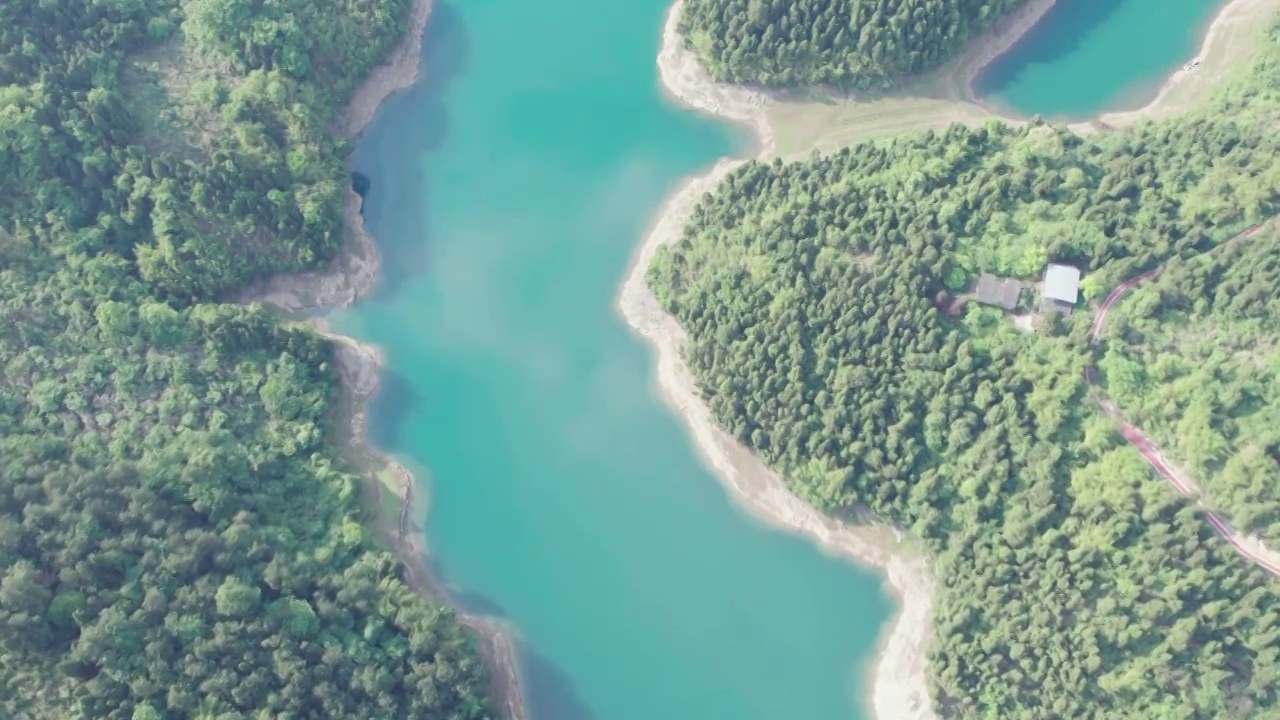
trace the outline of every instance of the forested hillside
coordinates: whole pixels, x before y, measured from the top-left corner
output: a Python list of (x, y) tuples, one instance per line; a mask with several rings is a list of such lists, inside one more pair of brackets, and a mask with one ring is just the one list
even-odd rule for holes
[[(1268, 29), (1264, 57), (1197, 114), (1085, 139), (1044, 125), (967, 127), (908, 135), (800, 162), (744, 165), (693, 211), (683, 241), (661, 252), (649, 274), (657, 298), (690, 331), (686, 355), (719, 422), (788, 478), (795, 491), (828, 510), (864, 504), (886, 519), (902, 524), (933, 554), (940, 583), (931, 668), (940, 712), (954, 718), (1113, 720), (1122, 717), (1247, 720), (1280, 717), (1280, 584), (1231, 552), (1195, 509), (1165, 487), (1090, 400), (1081, 373), (1091, 359), (1089, 311), (1049, 318), (1040, 333), (1024, 333), (994, 310), (971, 306), (960, 319), (942, 313), (975, 270), (1035, 276), (1048, 258), (1073, 262), (1085, 270), (1087, 292), (1104, 292), (1121, 279), (1175, 257), (1193, 258), (1275, 211), (1280, 200), (1280, 139), (1273, 127), (1280, 108), (1280, 27), (1279, 22)], [(1222, 312), (1266, 315), (1270, 295), (1260, 296), (1267, 262)]]
[(1280, 231), (1270, 226), (1254, 237), (1242, 238), (1208, 254), (1187, 260), (1175, 259), (1156, 277), (1125, 297), (1108, 319), (1107, 350), (1100, 364), (1107, 390), (1129, 418), (1154, 437), (1199, 483), (1213, 506), (1222, 509), (1240, 529), (1261, 533), (1273, 542), (1280, 541)]
[(138, 720), (217, 718), (487, 718), (485, 672), (450, 611), (425, 603), (404, 585), (392, 557), (375, 548), (358, 521), (357, 478), (338, 470), (325, 442), (336, 381), (331, 346), (258, 310), (217, 303), (222, 295), (259, 276), (321, 264), (340, 243), (344, 144), (325, 134), (335, 106), (398, 37), (408, 10), (406, 0), (43, 2), (0, 0), (0, 464), (0, 717)]
[(900, 76), (933, 68), (951, 57), (965, 42), (989, 28), (1000, 17), (1027, 0), (686, 0), (680, 26), (682, 35), (716, 80), (772, 86), (827, 84), (854, 89), (887, 87)]

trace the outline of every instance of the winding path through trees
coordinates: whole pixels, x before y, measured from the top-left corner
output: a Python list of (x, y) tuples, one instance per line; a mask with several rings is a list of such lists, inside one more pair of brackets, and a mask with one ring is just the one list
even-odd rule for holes
[[(1234, 547), (1237, 552), (1280, 579), (1280, 558), (1254, 538), (1243, 536), (1232, 528), (1224, 519), (1195, 497), (1200, 492), (1195, 482), (1163, 457), (1156, 446), (1144, 432), (1124, 420), (1114, 402), (1109, 399), (1098, 384), (1094, 369), (1091, 365), (1086, 367), (1084, 375), (1101, 409), (1119, 425), (1121, 434), (1143, 457), (1154, 470), (1180, 494), (1189, 498), (1206, 511), (1206, 518), (1218, 534)], [(1127, 292), (1160, 272), (1158, 268), (1126, 280), (1110, 292), (1099, 308), (1091, 329), (1091, 342), (1095, 344), (1099, 341), (1108, 313), (1116, 301)], [(1248, 237), (1259, 231), (1262, 225), (1254, 225), (1238, 237)]]

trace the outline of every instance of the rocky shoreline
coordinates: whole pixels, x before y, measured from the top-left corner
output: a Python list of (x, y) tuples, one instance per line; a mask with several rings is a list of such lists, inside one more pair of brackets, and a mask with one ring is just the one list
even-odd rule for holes
[[(792, 493), (780, 477), (718, 427), (700, 395), (696, 381), (681, 355), (685, 334), (679, 323), (659, 306), (644, 278), (657, 248), (680, 239), (686, 219), (704, 193), (712, 191), (725, 176), (746, 161), (725, 158), (704, 175), (689, 180), (669, 198), (634, 258), (618, 299), (618, 308), (633, 330), (653, 345), (656, 356), (656, 383), (665, 403), (685, 421), (703, 457), (742, 508), (766, 524), (809, 538), (825, 552), (882, 570), (901, 605), (882, 645), (874, 675), (871, 704), (879, 720), (936, 720), (928, 690), (927, 661), (934, 583), (926, 559), (903, 548), (890, 527), (851, 524), (823, 514)], [(663, 86), (678, 102), (754, 128), (760, 141), (759, 159), (769, 158), (774, 152), (774, 135), (765, 111), (775, 99), (769, 94), (714, 82), (682, 43), (676, 28), (682, 2), (677, 2), (668, 13), (658, 64)]]
[[(397, 478), (398, 518), (379, 517), (373, 529), (405, 567), (407, 584), (429, 599), (453, 607), (459, 622), (476, 635), (478, 652), (491, 673), (491, 697), (506, 720), (519, 720), (526, 717), (514, 645), (508, 632), (493, 620), (464, 612), (431, 575), (419, 532), (412, 525), (411, 518), (422, 513), (415, 500), (416, 478), (403, 466), (368, 443), (366, 434), (367, 404), (377, 391), (383, 368), (381, 349), (329, 331), (322, 319), (312, 319), (311, 324), (320, 335), (333, 342), (348, 424), (343, 430), (343, 450), (352, 455), (369, 459)], [(320, 311), (348, 306), (374, 288), (380, 273), (380, 257), (375, 242), (365, 229), (361, 212), (362, 198), (348, 186), (344, 200), (344, 220), (347, 232), (342, 250), (327, 271), (275, 276), (246, 290), (239, 299), (242, 303), (261, 302), (289, 312)], [(381, 104), (394, 93), (412, 86), (418, 80), (423, 34), (435, 0), (413, 0), (407, 32), (382, 65), (375, 67), (354, 92), (348, 105), (338, 114), (330, 129), (335, 134), (355, 139), (373, 118)], [(381, 498), (382, 486), (376, 472), (370, 471), (364, 474), (374, 497)]]
[(373, 490), (376, 519), (372, 530), (405, 566), (405, 582), (416, 591), (435, 602), (453, 607), (459, 622), (473, 632), (478, 641), (477, 651), (491, 673), (491, 696), (505, 720), (520, 720), (526, 717), (514, 644), (507, 630), (494, 620), (464, 612), (431, 574), (420, 530), (412, 518), (425, 516), (425, 509), (417, 502), (416, 479), (407, 469), (366, 441), (367, 403), (376, 394), (383, 371), (383, 358), (380, 348), (329, 331), (320, 319), (312, 323), (317, 332), (335, 344), (335, 357), (344, 395), (341, 405), (351, 410), (345, 415), (348, 423), (343, 433), (344, 451), (351, 457), (368, 459), (373, 467), (380, 467), (395, 477), (397, 510), (394, 517), (383, 516), (381, 497), (384, 486), (374, 470), (365, 472), (365, 480)]
[[(928, 693), (927, 651), (932, 631), (930, 622), (935, 586), (926, 559), (903, 548), (890, 528), (847, 523), (820, 513), (789, 491), (786, 483), (716, 425), (681, 354), (685, 331), (659, 307), (643, 278), (657, 247), (680, 239), (685, 220), (701, 196), (744, 161), (725, 158), (704, 175), (690, 180), (670, 197), (638, 251), (618, 299), (619, 309), (633, 329), (655, 346), (657, 385), (666, 403), (685, 420), (703, 456), (745, 510), (766, 523), (810, 538), (823, 550), (882, 570), (902, 605), (884, 639), (872, 682), (872, 705), (879, 720), (938, 720)], [(434, 601), (453, 605), (446, 591), (431, 578), (420, 536), (408, 519), (423, 514), (415, 506), (415, 479), (406, 469), (367, 443), (365, 428), (368, 400), (376, 393), (383, 365), (380, 349), (328, 331), (321, 320), (313, 320), (315, 329), (333, 342), (350, 418), (343, 442), (350, 453), (373, 459), (397, 478), (399, 517), (375, 528), (406, 567), (407, 582)], [(241, 302), (263, 302), (293, 313), (349, 306), (373, 288), (380, 273), (377, 245), (364, 229), (360, 197), (348, 187), (344, 207), (347, 236), (340, 254), (327, 272), (274, 276), (243, 293)], [(675, 26), (682, 0), (670, 8), (658, 63), (664, 89), (680, 102), (716, 116), (751, 126), (760, 143), (759, 158), (771, 157), (775, 150), (774, 133), (766, 112), (771, 104), (783, 100), (779, 95), (713, 82), (681, 42)], [(385, 63), (372, 71), (331, 126), (334, 134), (357, 138), (387, 97), (417, 81), (423, 32), (434, 0), (414, 0), (407, 32)], [(492, 695), (507, 720), (525, 717), (518, 666), (509, 632), (493, 621), (457, 610), (459, 620), (478, 636), (478, 649), (493, 677)], [(999, 23), (957, 62), (954, 72), (960, 99), (975, 102), (971, 84), (983, 68), (1016, 43), (1054, 4), (1055, 0), (1030, 0), (1023, 8)], [(1108, 126), (1126, 124), (1159, 111), (1173, 87), (1183, 80), (1184, 71), (1169, 78), (1156, 99), (1138, 111), (1102, 115)], [(1216, 20), (1206, 37), (1200, 56), (1205, 55), (1236, 8), (1272, 0), (1233, 0)], [(380, 481), (372, 472), (365, 480), (381, 493)], [(1084, 123), (1071, 127), (1079, 132), (1095, 129)]]
[[(790, 492), (784, 481), (716, 425), (681, 354), (686, 333), (676, 320), (661, 309), (644, 280), (657, 248), (680, 239), (688, 216), (704, 193), (713, 191), (722, 179), (745, 161), (724, 158), (704, 175), (690, 179), (670, 197), (637, 253), (618, 299), (619, 309), (633, 329), (653, 345), (656, 353), (656, 383), (665, 402), (685, 420), (704, 458), (745, 509), (764, 522), (808, 537), (825, 550), (883, 570), (901, 602), (899, 614), (884, 640), (873, 678), (871, 705), (879, 720), (938, 720), (928, 693), (927, 649), (932, 632), (930, 620), (935, 585), (925, 559), (909, 552), (880, 528), (849, 524), (822, 514)], [(714, 82), (683, 44), (676, 27), (683, 0), (677, 0), (667, 17), (658, 64), (664, 89), (681, 104), (753, 127), (761, 143), (758, 159), (769, 159), (775, 152), (775, 135), (767, 114), (771, 104), (786, 101), (786, 95)], [(1032, 0), (997, 23), (942, 72), (948, 77), (952, 99), (988, 109), (974, 96), (973, 83), (980, 73), (1002, 54), (1008, 51), (1054, 7), (1056, 0)], [(1156, 114), (1179, 109), (1170, 102), (1170, 91), (1186, 79), (1187, 70), (1179, 70), (1166, 80), (1158, 96), (1138, 111), (1104, 114), (1092, 121), (1071, 125), (1077, 134), (1125, 125)], [(1252, 8), (1275, 0), (1234, 0), (1218, 14), (1207, 33), (1197, 59), (1208, 56), (1216, 43), (1228, 42), (1226, 29)], [(1016, 123), (1020, 120), (992, 114), (1001, 120)]]

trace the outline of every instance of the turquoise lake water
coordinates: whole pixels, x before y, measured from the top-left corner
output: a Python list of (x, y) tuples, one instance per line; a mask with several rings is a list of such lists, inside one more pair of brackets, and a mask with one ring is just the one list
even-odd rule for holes
[[(333, 318), (337, 329), (386, 348), (389, 367), (372, 414), (372, 438), (417, 472), (430, 508), (424, 522), (436, 572), (469, 609), (501, 618), (515, 632), (533, 720), (867, 719), (866, 689), (879, 635), (894, 610), (878, 575), (824, 555), (802, 539), (769, 530), (737, 510), (719, 483), (700, 463), (682, 425), (653, 395), (650, 352), (616, 314), (613, 301), (630, 259), (657, 209), (679, 180), (725, 155), (749, 151), (745, 134), (673, 106), (660, 92), (654, 64), (667, 0), (602, 3), (585, 0), (460, 0), (438, 3), (427, 32), (422, 83), (390, 99), (358, 144), (354, 166), (373, 180), (364, 215), (385, 256), (382, 282), (372, 298)], [(1195, 52), (1199, 34), (1221, 0), (1061, 0), (1046, 22), (981, 78), (977, 89), (1020, 113), (1080, 117), (1137, 97)]]
[(714, 477), (700, 463), (683, 426), (652, 393), (650, 352), (615, 313), (615, 296), (632, 254), (659, 206), (680, 179), (748, 146), (746, 134), (673, 106), (660, 93), (655, 62), (667, 0), (602, 3), (585, 0), (465, 0), (438, 4), (427, 33), (423, 83), (390, 99), (359, 143), (354, 166), (373, 180), (364, 215), (385, 256), (382, 283), (371, 299), (334, 319), (336, 328), (387, 348), (388, 374), (372, 412), (372, 437), (418, 472), (431, 505), (424, 525), (439, 573), (469, 608), (502, 617), (518, 634), (531, 713), (535, 720), (769, 719), (844, 720), (867, 717), (864, 697), (880, 631), (895, 609), (877, 574), (824, 555), (804, 540), (768, 529), (739, 511)]
[(1010, 50), (987, 67), (974, 82), (974, 94), (993, 107), (1022, 116), (1041, 115), (1045, 118), (1063, 120), (1087, 119), (1101, 112), (1136, 108), (1153, 99), (1166, 78), (1197, 54), (1204, 34), (1216, 13), (1225, 5), (1224, 0), (1059, 0), (1043, 19)]

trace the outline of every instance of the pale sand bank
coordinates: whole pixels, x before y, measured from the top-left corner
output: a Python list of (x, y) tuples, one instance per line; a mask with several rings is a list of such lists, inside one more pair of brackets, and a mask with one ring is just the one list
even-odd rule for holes
[[(872, 704), (880, 720), (935, 720), (927, 687), (926, 663), (934, 582), (923, 557), (907, 552), (891, 539), (889, 529), (851, 525), (822, 514), (790, 492), (782, 480), (716, 425), (680, 352), (686, 334), (675, 319), (660, 309), (644, 279), (656, 249), (680, 238), (687, 216), (701, 197), (744, 161), (723, 159), (705, 175), (688, 181), (669, 199), (635, 257), (618, 299), (619, 308), (630, 325), (653, 344), (657, 354), (656, 380), (665, 402), (686, 421), (701, 454), (743, 508), (767, 524), (809, 537), (824, 551), (882, 569), (902, 603), (876, 665)], [(686, 105), (754, 126), (761, 140), (761, 158), (774, 152), (773, 134), (764, 109), (774, 100), (759, 92), (713, 83), (680, 41), (675, 27), (682, 3), (677, 2), (668, 13), (658, 65), (664, 87)]]
[[(377, 390), (383, 366), (381, 349), (329, 331), (322, 319), (310, 321), (317, 332), (334, 343), (347, 424), (342, 433), (344, 455), (362, 467), (377, 517), (372, 530), (405, 566), (409, 585), (434, 601), (454, 606), (458, 620), (478, 638), (477, 650), (491, 673), (491, 694), (504, 718), (515, 720), (526, 717), (520, 686), (519, 669), (509, 630), (492, 619), (464, 613), (430, 574), (421, 531), (412, 524), (411, 518), (426, 516), (414, 493), (418, 483), (409, 471), (369, 443), (366, 434), (367, 404)], [(360, 211), (362, 199), (348, 186), (345, 193), (344, 218), (347, 233), (338, 258), (326, 272), (276, 276), (245, 291), (240, 299), (243, 303), (260, 302), (291, 312), (331, 309), (348, 306), (372, 289), (380, 273), (380, 260), (376, 244), (366, 231)], [(434, 0), (414, 0), (410, 13), (408, 30), (383, 64), (375, 68), (355, 90), (348, 105), (338, 114), (329, 130), (335, 134), (355, 139), (373, 118), (383, 102), (394, 93), (412, 86), (417, 80), (421, 60), (422, 38)], [(381, 512), (382, 472), (395, 477), (399, 517), (390, 519)]]
[[(954, 122), (976, 124), (994, 119), (1017, 125), (1025, 120), (1000, 114), (973, 96), (972, 83), (985, 67), (1016, 44), (1054, 6), (1054, 0), (1032, 0), (995, 24), (988, 33), (974, 40), (957, 58), (892, 92), (864, 100), (808, 99), (770, 103), (767, 114), (776, 134), (779, 152), (784, 156), (801, 156), (813, 149), (834, 150), (875, 136), (915, 129), (942, 129)], [(1201, 63), (1192, 70), (1176, 69), (1164, 82), (1158, 94), (1143, 107), (1129, 111), (1104, 113), (1093, 119), (1068, 125), (1077, 135), (1126, 126), (1144, 119), (1165, 117), (1186, 111), (1200, 101), (1254, 53), (1258, 30), (1280, 9), (1280, 0), (1232, 0), (1214, 17), (1195, 58)]]
[[(918, 129), (944, 129), (954, 123), (977, 124), (998, 116), (974, 98), (972, 83), (989, 64), (1012, 47), (1043, 18), (1054, 5), (1056, 0), (1031, 0), (999, 20), (985, 33), (971, 40), (956, 57), (936, 69), (906, 81), (901, 89), (869, 97), (837, 99), (829, 95), (775, 102), (768, 107), (769, 120), (778, 133), (780, 153), (790, 156), (806, 154), (814, 149), (833, 150), (876, 136)], [(1018, 122), (1012, 118), (1002, 118), (1008, 122)]]

